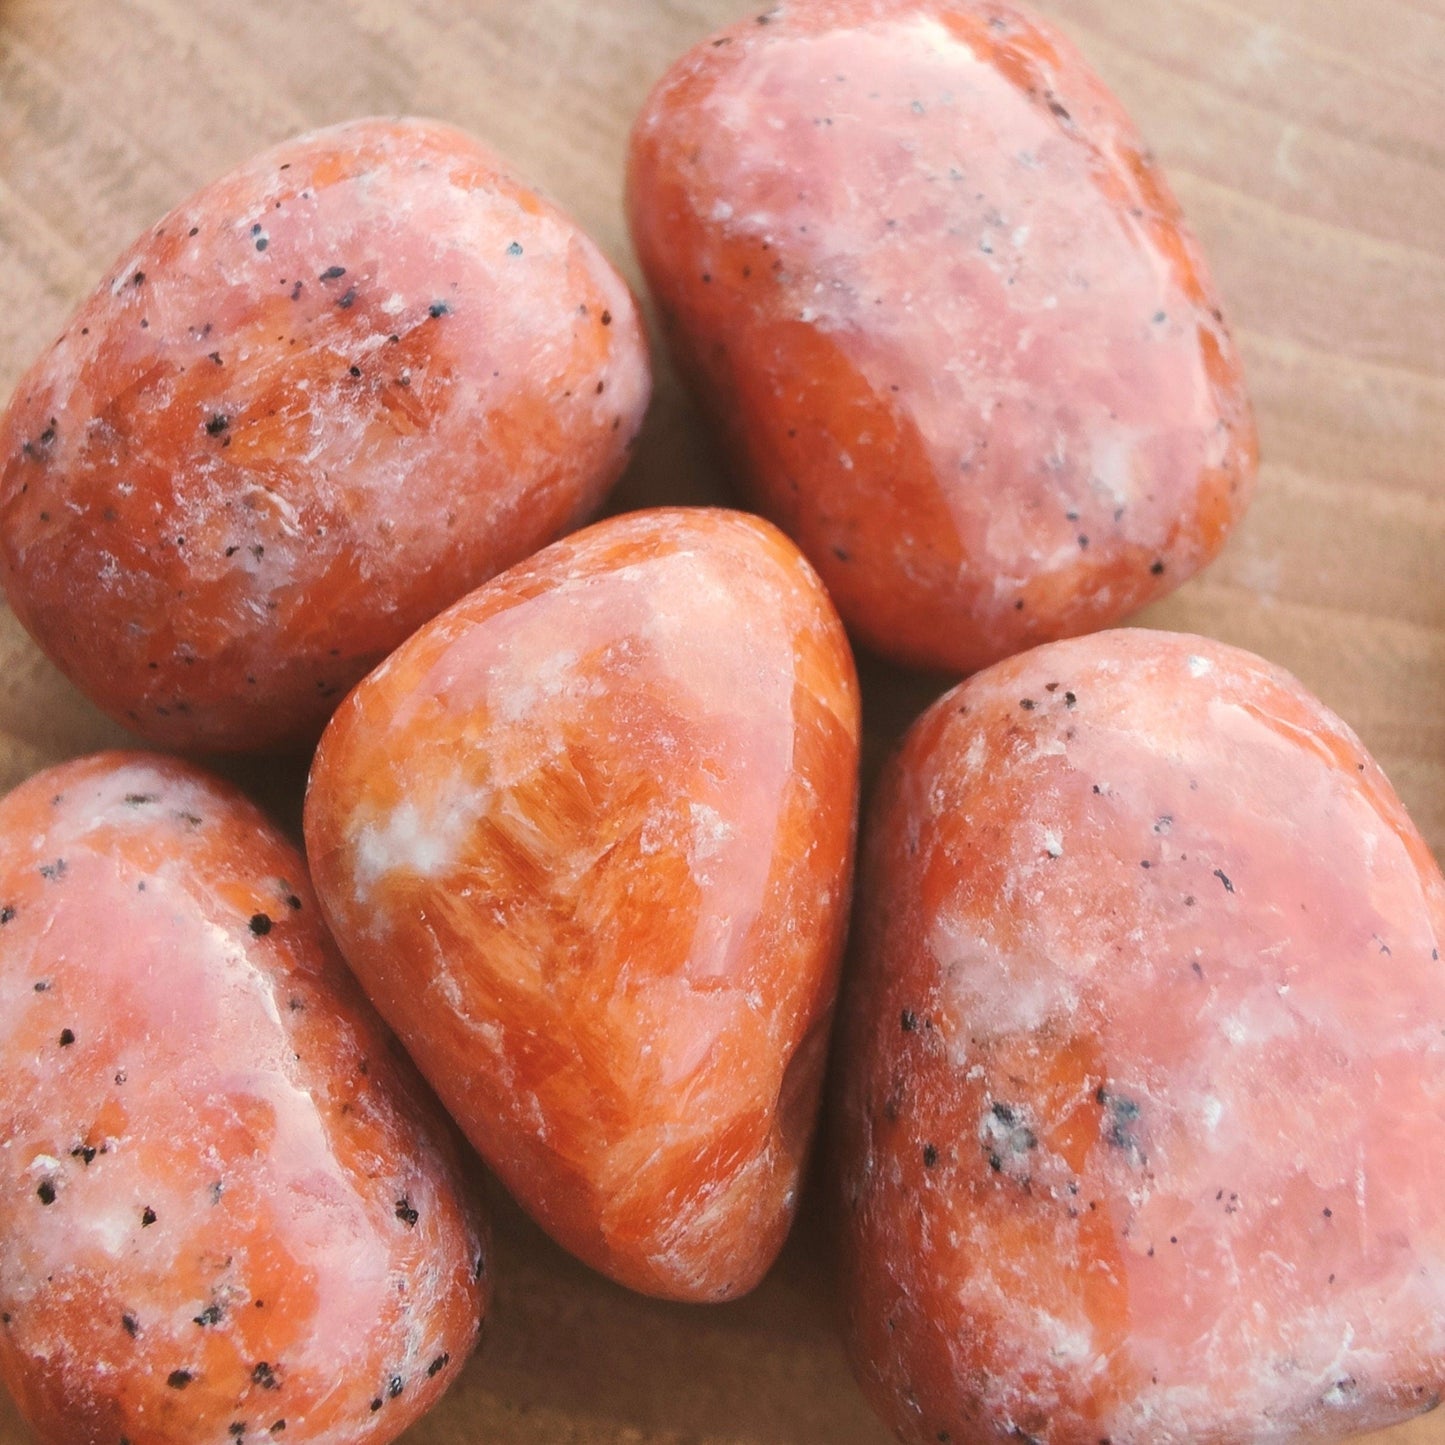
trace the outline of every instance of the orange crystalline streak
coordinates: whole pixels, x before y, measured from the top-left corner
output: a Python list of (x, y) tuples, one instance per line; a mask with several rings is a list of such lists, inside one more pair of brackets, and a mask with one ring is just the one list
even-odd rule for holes
[(1388, 1425), (1433, 1406), (1445, 1381), (1445, 1153), (1436, 1144), (1445, 1110), (1445, 881), (1383, 775), (1350, 731), (1288, 676), (1250, 655), (1201, 638), (1116, 631), (1039, 648), (981, 673), (944, 697), (916, 723), (882, 781), (867, 834), (853, 975), (839, 1041), (836, 1174), (849, 1346), (866, 1394), (906, 1442), (1044, 1440), (1053, 1445), (1241, 1445), (1263, 1439), (1322, 1441)]
[(765, 522), (733, 513), (699, 510), (634, 514), (588, 529), (496, 579), (424, 628), (357, 689), (328, 728), (313, 769), (305, 817), (308, 846), (325, 907), (356, 973), (483, 1156), (546, 1229), (588, 1263), (641, 1291), (677, 1299), (722, 1300), (751, 1289), (772, 1261), (787, 1231), (813, 1126), (849, 895), (859, 730), (857, 686), (844, 632), (817, 578), (793, 546)]

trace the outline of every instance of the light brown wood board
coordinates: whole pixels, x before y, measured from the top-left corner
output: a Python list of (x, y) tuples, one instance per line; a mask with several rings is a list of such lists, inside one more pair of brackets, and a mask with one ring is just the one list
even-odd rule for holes
[[(1261, 425), (1264, 463), (1257, 503), (1220, 562), (1142, 620), (1217, 636), (1283, 663), (1355, 726), (1387, 770), (1439, 856), (1445, 844), (1445, 0), (1040, 0), (1121, 95), (1156, 149), (1208, 251), (1244, 352)], [(676, 54), (746, 8), (735, 0), (0, 0), (0, 393), (6, 394), (124, 244), (187, 193), (264, 145), (311, 126), (373, 112), (434, 114), (476, 131), (578, 218), (638, 286), (621, 217), (621, 180), (626, 131), (649, 86)], [(416, 1445), (878, 1445), (885, 1439), (850, 1382), (832, 1330), (825, 1253), (807, 1214), (774, 1274), (751, 1299), (710, 1311), (663, 1306), (625, 1294), (565, 1259), (510, 1207), (499, 1203), (498, 1298), (483, 1350), (439, 1409), (404, 1438)], [(129, 739), (78, 697), (4, 612), (0, 617), (0, 786), (64, 757)], [(614, 506), (728, 499), (720, 462), (663, 364), (651, 422)], [(872, 762), (941, 684), (864, 663)], [(237, 774), (293, 824), (302, 766), (267, 765)], [(1445, 1443), (1445, 1421), (1427, 1417), (1378, 1440)], [(0, 1445), (27, 1439), (10, 1405), (0, 1401)]]

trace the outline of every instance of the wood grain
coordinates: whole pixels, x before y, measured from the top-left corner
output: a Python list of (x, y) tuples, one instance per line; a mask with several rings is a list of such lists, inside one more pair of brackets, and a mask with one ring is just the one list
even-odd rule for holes
[[(1152, 139), (1210, 256), (1244, 350), (1261, 423), (1265, 463), (1256, 507), (1220, 562), (1143, 620), (1213, 634), (1282, 662), (1351, 722), (1384, 765), (1438, 854), (1445, 850), (1445, 49), (1442, 0), (1045, 0), (1040, 6), (1076, 37)], [(675, 54), (739, 12), (736, 0), (105, 0), (0, 0), (0, 393), (6, 393), (123, 245), (189, 191), (264, 145), (307, 127), (371, 112), (434, 113), (482, 134), (576, 216), (637, 284), (621, 218), (620, 181), (627, 128), (648, 87)], [(569, 1262), (501, 1201), (499, 1296), (486, 1347), (439, 1410), (406, 1437), (417, 1445), (685, 1445), (880, 1445), (883, 1438), (848, 1379), (831, 1330), (826, 1263), (815, 1222), (806, 1217), (775, 1275), (748, 1301), (709, 1311), (662, 1306), (629, 1296)], [(0, 787), (55, 759), (127, 739), (54, 673), (7, 614), (0, 615)], [(665, 369), (643, 445), (614, 505), (727, 499), (718, 458)], [(864, 664), (873, 760), (940, 684)], [(294, 820), (302, 763), (239, 770), (272, 808)], [(1378, 1440), (1445, 1443), (1445, 1422), (1428, 1417)], [(10, 1406), (0, 1402), (0, 1445), (26, 1439)]]

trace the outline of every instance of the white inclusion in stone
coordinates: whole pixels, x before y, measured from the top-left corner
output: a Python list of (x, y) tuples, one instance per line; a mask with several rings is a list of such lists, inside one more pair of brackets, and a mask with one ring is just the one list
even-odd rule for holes
[(1062, 857), (1064, 850), (1061, 836), (1057, 831), (1050, 829), (1043, 832), (1043, 844), (1045, 852), (1052, 858)]
[(1191, 676), (1195, 678), (1203, 677), (1213, 670), (1213, 664), (1207, 659), (1198, 655), (1190, 655), (1188, 659), (1188, 667)]
[(454, 789), (454, 800), (427, 814), (410, 799), (399, 804), (383, 820), (362, 826), (355, 845), (357, 883), (361, 890), (368, 890), (383, 876), (400, 868), (422, 877), (431, 877), (455, 867), (459, 851), (477, 817), (474, 802), (463, 788)]
[(700, 859), (716, 857), (723, 851), (723, 847), (733, 834), (732, 826), (717, 810), (705, 803), (692, 802), (689, 806), (693, 827), (692, 841), (695, 856)]
[(1206, 1128), (1212, 1132), (1216, 1130), (1224, 1111), (1224, 1105), (1220, 1099), (1211, 1095), (1203, 1099), (1201, 1112)]

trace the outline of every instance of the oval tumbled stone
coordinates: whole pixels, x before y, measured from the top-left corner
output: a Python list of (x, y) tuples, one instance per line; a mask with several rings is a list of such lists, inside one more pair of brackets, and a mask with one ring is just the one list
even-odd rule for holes
[(811, 557), (855, 637), (908, 665), (968, 672), (1037, 643), (1106, 626), (1181, 583), (1217, 553), (1247, 502), (1255, 467), (1255, 434), (1238, 361), (1199, 248), (1126, 113), (1065, 39), (1004, 0), (790, 0), (718, 34), (677, 61), (647, 102), (631, 137), (629, 192), (632, 233), (676, 358), (730, 444), (746, 491)]

